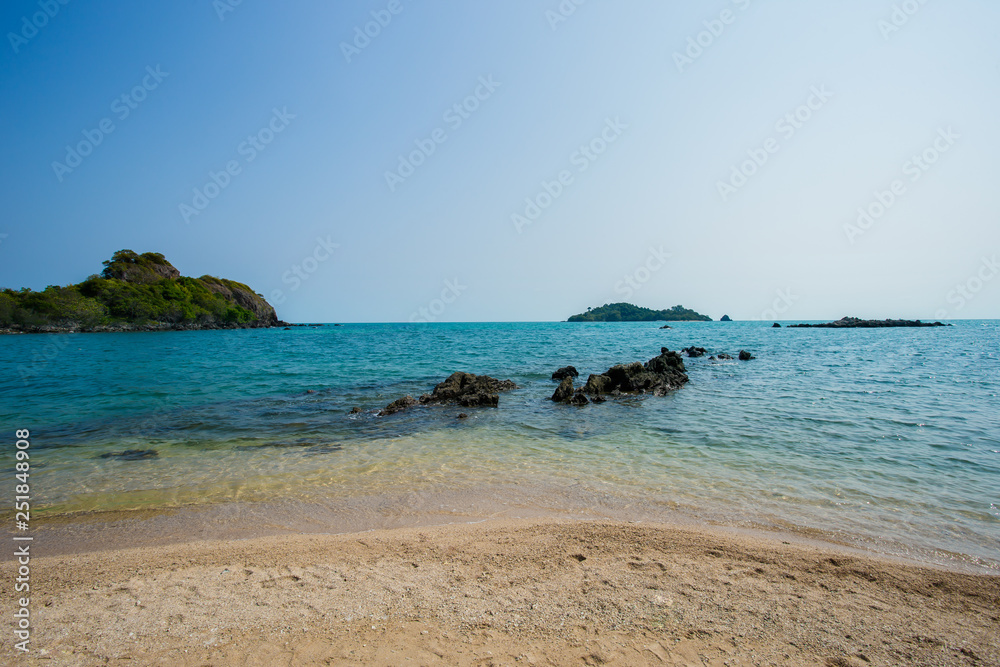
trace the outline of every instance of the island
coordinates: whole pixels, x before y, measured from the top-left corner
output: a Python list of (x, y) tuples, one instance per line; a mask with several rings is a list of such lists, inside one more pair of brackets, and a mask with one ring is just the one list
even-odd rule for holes
[(567, 322), (640, 322), (663, 321), (713, 321), (710, 317), (678, 305), (666, 310), (655, 310), (626, 303), (612, 303), (596, 308), (588, 308), (586, 312), (569, 317)]
[(0, 333), (95, 332), (259, 328), (288, 325), (279, 320), (273, 307), (260, 295), (243, 283), (206, 275), (199, 278), (184, 277), (161, 253), (148, 252), (141, 254), (125, 249), (114, 253), (111, 259), (103, 262), (104, 268), (101, 274), (92, 275), (83, 282), (66, 286), (50, 286), (39, 292), (27, 288), (0, 290)]
[[(944, 324), (938, 321), (934, 322), (923, 322), (919, 320), (894, 320), (890, 319), (882, 320), (865, 320), (853, 317), (844, 317), (839, 320), (834, 322), (815, 324), (800, 324), (786, 325), (790, 328), (874, 328), (897, 327), (930, 327), (953, 326), (950, 324)], [(780, 326), (776, 324), (773, 326)]]

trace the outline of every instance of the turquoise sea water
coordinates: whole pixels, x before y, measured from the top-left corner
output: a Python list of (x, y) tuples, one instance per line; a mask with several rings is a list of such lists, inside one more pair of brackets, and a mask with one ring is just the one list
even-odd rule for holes
[[(11, 445), (3, 452), (5, 473), (13, 477), (13, 431), (32, 430), (32, 503), (42, 515), (101, 509), (143, 509), (208, 504), (284, 502), (327, 509), (314, 515), (314, 524), (362, 501), (376, 517), (379, 497), (426, 498), (440, 493), (481, 501), (493, 494), (549, 506), (595, 504), (648, 517), (659, 507), (698, 520), (810, 530), (858, 544), (939, 561), (960, 561), (1000, 570), (1000, 321), (962, 321), (944, 329), (770, 329), (770, 322), (675, 323), (666, 331), (654, 323), (364, 324), (273, 330), (0, 336), (0, 421)], [(585, 375), (691, 345), (734, 354), (745, 348), (758, 357), (750, 362), (685, 359), (691, 383), (669, 396), (619, 399), (580, 408), (551, 403), (553, 369), (572, 363)], [(420, 395), (457, 369), (515, 380), (521, 389), (502, 395), (498, 409), (467, 409), (420, 407), (382, 419), (374, 412), (401, 395)], [(131, 449), (156, 450), (159, 458), (133, 461), (101, 458), (101, 454)]]

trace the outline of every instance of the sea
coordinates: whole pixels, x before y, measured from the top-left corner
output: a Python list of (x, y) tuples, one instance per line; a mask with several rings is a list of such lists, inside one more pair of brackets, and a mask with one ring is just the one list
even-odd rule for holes
[[(16, 430), (30, 430), (30, 519), (48, 532), (54, 552), (98, 548), (112, 540), (140, 543), (291, 533), (342, 533), (384, 528), (551, 516), (717, 526), (791, 534), (936, 565), (1000, 573), (1000, 321), (961, 321), (939, 328), (829, 329), (773, 328), (769, 322), (626, 323), (494, 323), (334, 324), (277, 329), (0, 336), (0, 457), (13, 511)], [(586, 375), (690, 346), (705, 347), (709, 354), (684, 360), (691, 382), (666, 396), (623, 397), (581, 407), (551, 402), (553, 370), (570, 364)], [(380, 408), (405, 395), (420, 396), (457, 370), (514, 380), (519, 388), (501, 395), (498, 408), (420, 406), (389, 416), (377, 416)], [(754, 360), (711, 360), (711, 354), (751, 352)]]

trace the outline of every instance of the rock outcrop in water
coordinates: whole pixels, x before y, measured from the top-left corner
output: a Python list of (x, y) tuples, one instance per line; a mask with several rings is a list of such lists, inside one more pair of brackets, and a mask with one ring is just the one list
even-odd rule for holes
[(923, 322), (919, 320), (864, 320), (853, 317), (844, 317), (837, 321), (833, 322), (817, 324), (798, 324), (788, 325), (788, 328), (876, 328), (899, 327), (929, 327), (952, 326), (951, 324), (945, 324), (938, 321), (934, 322)]
[(579, 376), (579, 373), (574, 366), (567, 366), (554, 371), (551, 377), (552, 380), (562, 380), (568, 377), (575, 378)]
[(418, 404), (418, 401), (411, 396), (407, 395), (389, 404), (378, 413), (378, 416), (387, 416), (401, 411)]
[(474, 374), (462, 372), (455, 372), (444, 381), (435, 386), (431, 394), (426, 394), (420, 397), (420, 404), (444, 404), (459, 405), (465, 407), (494, 407), (498, 405), (500, 392), (516, 389), (517, 385), (512, 380), (499, 380), (485, 375), (479, 376)]
[(686, 354), (690, 358), (695, 358), (703, 356), (707, 353), (707, 348), (691, 346), (687, 348), (682, 349), (682, 352)]
[(574, 385), (572, 377), (564, 377), (550, 399), (555, 402), (561, 402), (568, 401), (572, 396), (574, 392)]
[(551, 397), (551, 400), (555, 402), (568, 403), (575, 405), (587, 405), (590, 401), (584, 393), (582, 388), (574, 389), (573, 377), (565, 377)]
[(740, 350), (738, 357), (740, 361), (746, 361), (756, 359), (751, 353), (745, 350)]
[(517, 389), (517, 385), (512, 380), (499, 380), (485, 375), (481, 376), (464, 372), (456, 372), (434, 387), (432, 393), (422, 395), (418, 400), (408, 396), (398, 399), (379, 412), (379, 416), (387, 416), (417, 405), (457, 405), (463, 407), (497, 407), (499, 402), (499, 392)]
[(689, 380), (680, 353), (670, 351), (666, 348), (661, 348), (661, 354), (645, 363), (638, 362), (616, 365), (599, 375), (590, 375), (583, 390), (585, 394), (599, 396), (603, 394), (651, 394), (662, 397), (669, 391), (677, 389)]
[(726, 314), (719, 320), (722, 322), (730, 322), (732, 321), (730, 317)]

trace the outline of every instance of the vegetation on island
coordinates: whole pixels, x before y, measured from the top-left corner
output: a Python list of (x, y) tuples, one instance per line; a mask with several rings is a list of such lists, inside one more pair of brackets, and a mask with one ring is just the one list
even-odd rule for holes
[(612, 303), (596, 308), (588, 308), (587, 312), (572, 316), (566, 321), (573, 322), (668, 321), (713, 321), (710, 317), (679, 305), (665, 310), (655, 310), (626, 303)]
[(160, 252), (138, 254), (130, 250), (119, 250), (110, 260), (103, 262), (104, 270), (80, 283), (66, 286), (48, 286), (43, 291), (0, 289), (0, 328), (24, 331), (73, 330), (132, 330), (138, 328), (237, 328), (279, 325), (273, 306), (245, 284), (206, 275), (199, 278), (183, 277)]

